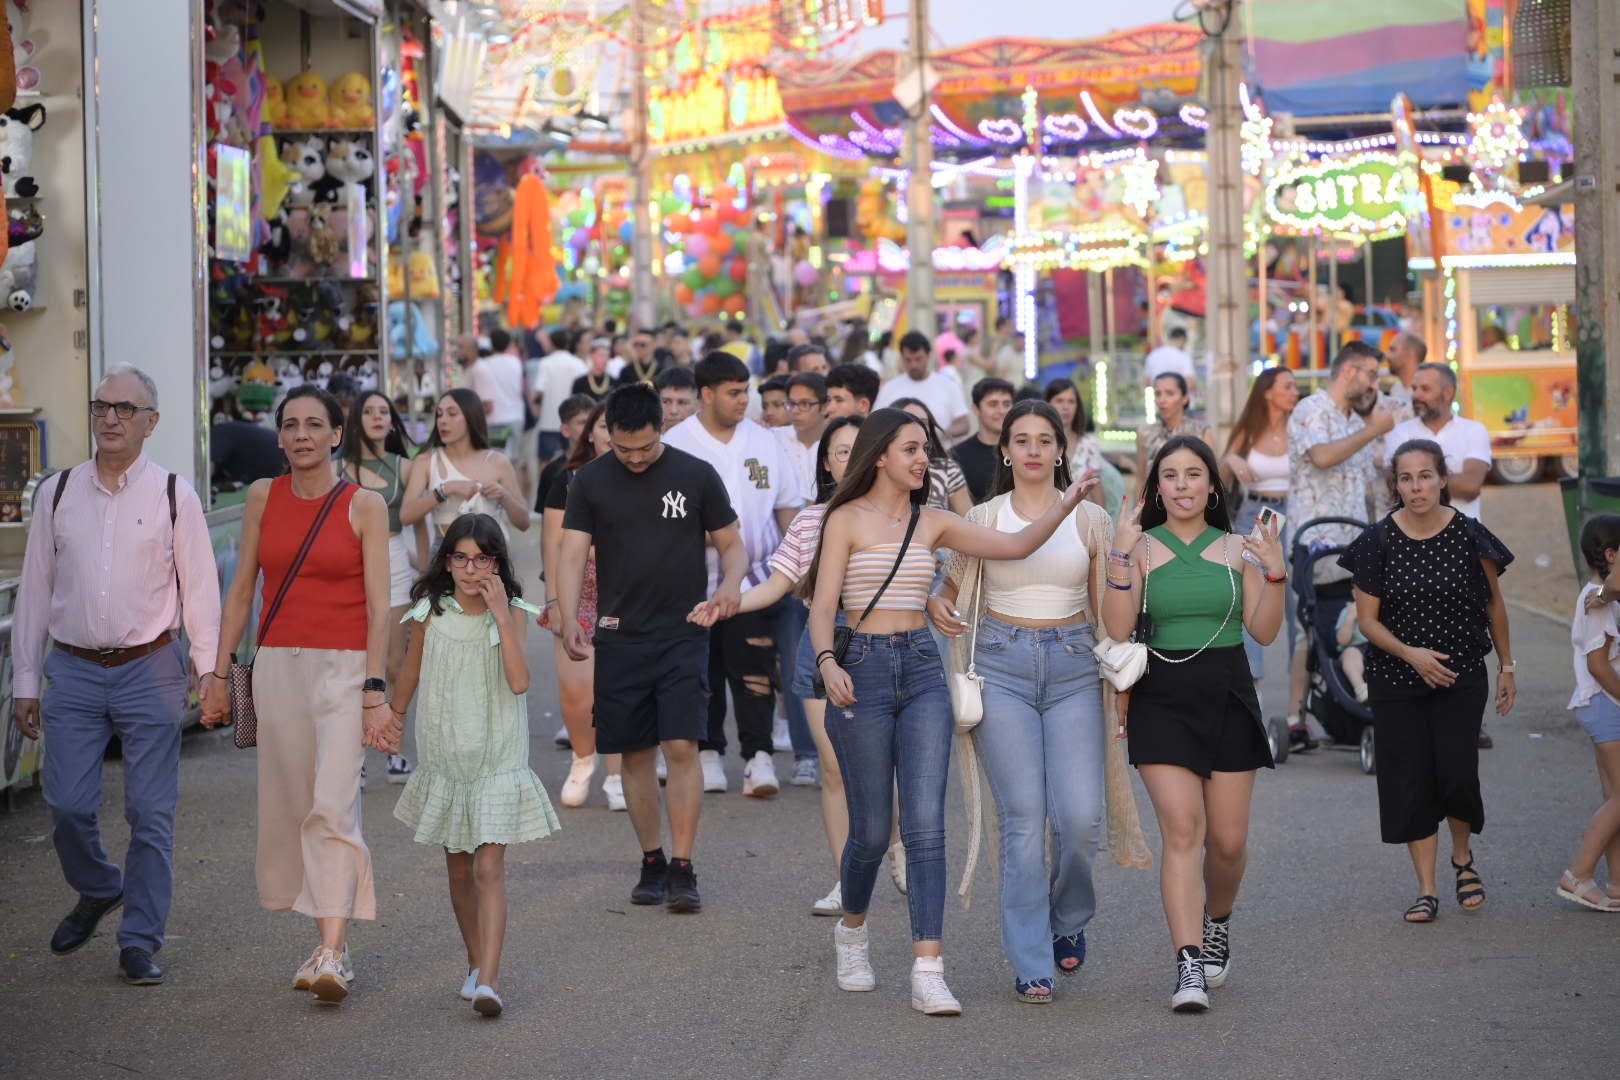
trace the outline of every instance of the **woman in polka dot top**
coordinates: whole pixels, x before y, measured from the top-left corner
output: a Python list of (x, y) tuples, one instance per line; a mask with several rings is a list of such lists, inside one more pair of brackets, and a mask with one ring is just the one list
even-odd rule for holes
[(1353, 574), (1359, 625), (1368, 640), (1367, 675), (1378, 755), (1377, 781), (1383, 841), (1407, 844), (1417, 874), (1420, 896), (1404, 913), (1408, 923), (1431, 923), (1438, 914), (1436, 875), (1439, 825), (1444, 818), (1450, 829), (1457, 902), (1467, 911), (1483, 905), (1486, 891), (1473, 863), (1469, 840), (1484, 824), (1476, 742), (1490, 689), (1485, 660), (1494, 647), (1500, 661), (1494, 696), (1497, 714), (1507, 715), (1516, 694), (1507, 612), (1496, 578), (1514, 557), (1484, 526), (1450, 508), (1445, 457), (1436, 442), (1419, 439), (1403, 443), (1392, 457), (1396, 510), (1361, 534), (1339, 560)]

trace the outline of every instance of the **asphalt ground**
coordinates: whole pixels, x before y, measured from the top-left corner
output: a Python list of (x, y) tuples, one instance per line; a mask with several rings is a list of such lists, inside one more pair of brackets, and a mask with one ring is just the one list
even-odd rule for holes
[[(1379, 843), (1374, 786), (1352, 754), (1328, 749), (1295, 757), (1257, 782), (1248, 876), (1233, 925), (1234, 973), (1205, 1016), (1171, 1015), (1172, 958), (1153, 871), (1121, 870), (1104, 856), (1097, 867), (1100, 909), (1087, 934), (1091, 953), (1079, 978), (1061, 979), (1052, 1005), (1018, 1003), (999, 941), (994, 876), (981, 865), (970, 910), (950, 900), (946, 924), (947, 978), (966, 1009), (961, 1019), (925, 1018), (908, 1008), (909, 937), (903, 898), (882, 879), (871, 912), (878, 991), (846, 995), (833, 984), (832, 919), (811, 917), (808, 906), (834, 883), (812, 789), (787, 787), (770, 802), (742, 798), (735, 757), (729, 794), (706, 796), (696, 864), (706, 909), (687, 917), (628, 905), (638, 857), (626, 815), (607, 812), (598, 789), (585, 809), (563, 810), (560, 834), (508, 851), (510, 922), (504, 964), (505, 1016), (486, 1022), (455, 996), (464, 970), (439, 851), (415, 844), (390, 813), (401, 789), (384, 784), (382, 757), (371, 755), (366, 811), (382, 918), (350, 932), (358, 985), (341, 1008), (322, 1008), (288, 986), (315, 939), (308, 919), (259, 909), (253, 879), (255, 761), (224, 733), (191, 733), (184, 742), (176, 856), (177, 884), (161, 988), (130, 988), (118, 981), (112, 921), (79, 953), (57, 958), (46, 947), (55, 923), (73, 904), (49, 840), (49, 815), (37, 792), (22, 792), (12, 813), (0, 813), (0, 1074), (9, 1077), (336, 1077), (375, 1072), (406, 1077), (688, 1078), (973, 1077), (1572, 1077), (1608, 1072), (1620, 1048), (1620, 920), (1574, 908), (1551, 893), (1599, 796), (1589, 743), (1564, 709), (1571, 682), (1567, 624), (1529, 610), (1530, 596), (1511, 611), (1522, 693), (1513, 716), (1490, 723), (1498, 745), (1481, 757), (1488, 823), (1474, 850), (1490, 897), (1480, 913), (1462, 913), (1442, 867), (1442, 915), (1433, 926), (1406, 926), (1399, 915), (1417, 892), (1405, 851)], [(530, 635), (536, 677), (530, 697), (533, 765), (555, 798), (569, 758), (550, 741), (557, 725), (548, 636)], [(1486, 513), (1494, 529), (1566, 560), (1534, 493), (1505, 495), (1529, 515), (1521, 529)], [(109, 762), (104, 827), (110, 851), (123, 852), (120, 764)], [(965, 822), (953, 780), (949, 829), (953, 889), (965, 849)], [(1267, 704), (1282, 703), (1282, 657), (1272, 648)], [(1545, 611), (1562, 610), (1572, 595), (1543, 584)], [(1144, 824), (1156, 849), (1151, 810), (1139, 789)]]

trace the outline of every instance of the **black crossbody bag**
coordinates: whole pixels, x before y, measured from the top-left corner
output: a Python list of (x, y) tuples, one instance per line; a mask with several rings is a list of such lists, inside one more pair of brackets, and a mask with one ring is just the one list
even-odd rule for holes
[[(837, 664), (842, 666), (853, 636), (875, 608), (879, 600), (897, 573), (902, 563), (920, 517), (920, 506), (913, 502), (908, 526), (894, 564), (885, 579), (853, 626), (835, 626), (831, 651)], [(825, 697), (825, 686), (818, 663), (812, 681), (812, 685), (817, 697)]]

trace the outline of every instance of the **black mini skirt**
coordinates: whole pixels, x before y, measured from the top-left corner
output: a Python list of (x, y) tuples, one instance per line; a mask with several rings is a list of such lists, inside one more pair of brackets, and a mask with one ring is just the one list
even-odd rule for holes
[(1263, 718), (1244, 647), (1236, 646), (1209, 648), (1194, 657), (1195, 650), (1158, 650), (1167, 658), (1193, 657), (1180, 663), (1166, 662), (1150, 652), (1147, 671), (1132, 689), (1127, 714), (1128, 755), (1132, 765), (1171, 765), (1183, 767), (1206, 779), (1214, 772), (1246, 772), (1274, 765), (1265, 734)]

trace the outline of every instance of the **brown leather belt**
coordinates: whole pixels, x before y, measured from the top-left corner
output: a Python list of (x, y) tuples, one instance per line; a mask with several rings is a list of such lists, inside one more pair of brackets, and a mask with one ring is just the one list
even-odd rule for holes
[(166, 630), (154, 640), (145, 644), (123, 648), (107, 649), (84, 648), (67, 644), (60, 641), (54, 641), (55, 647), (71, 655), (97, 664), (105, 668), (117, 667), (147, 656), (160, 650), (173, 640), (173, 632)]

